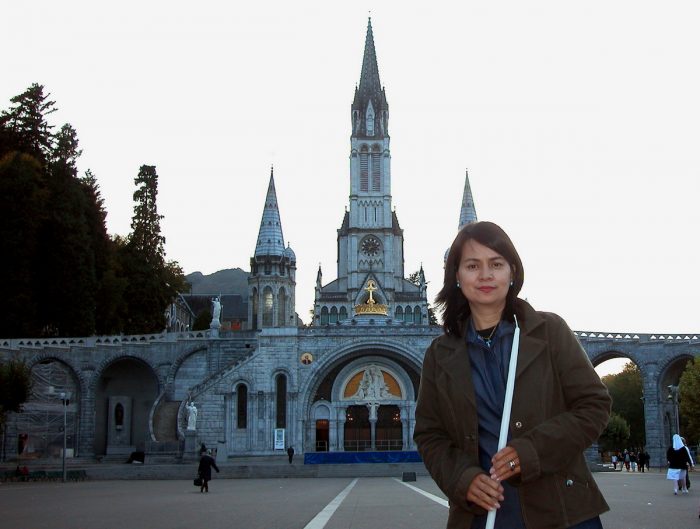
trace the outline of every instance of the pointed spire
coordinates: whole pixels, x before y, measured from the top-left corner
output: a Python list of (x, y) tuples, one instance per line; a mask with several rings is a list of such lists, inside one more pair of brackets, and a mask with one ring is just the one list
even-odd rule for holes
[(368, 22), (364, 52), (359, 90), (365, 96), (374, 94), (381, 91), (381, 85), (373, 36), (371, 21), (371, 16), (368, 20)]
[(465, 225), (478, 221), (476, 213), (468, 175), (468, 169), (466, 172), (464, 189), (458, 229), (460, 229)]
[(267, 255), (270, 256), (284, 256), (285, 252), (284, 239), (282, 230), (274, 181), (274, 169), (272, 166), (268, 189), (255, 251), (255, 257)]
[(368, 22), (360, 82), (358, 87), (356, 84), (352, 110), (353, 135), (379, 136), (388, 135), (388, 105), (385, 92), (381, 85), (374, 42), (371, 17)]

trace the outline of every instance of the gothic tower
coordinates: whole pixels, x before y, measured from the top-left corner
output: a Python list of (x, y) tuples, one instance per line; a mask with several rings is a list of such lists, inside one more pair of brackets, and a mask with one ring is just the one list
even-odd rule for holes
[(388, 129), (389, 109), (385, 91), (380, 82), (371, 18), (368, 23), (359, 85), (355, 87), (354, 99), (351, 106), (350, 185), (349, 206), (337, 235), (338, 246), (337, 279), (322, 287), (320, 271), (317, 280), (314, 311), (314, 324), (340, 323), (354, 315), (357, 306), (370, 299), (386, 308), (387, 315), (411, 323), (425, 323), (427, 316), (427, 301), (424, 287), (404, 279), (404, 238), (396, 213), (392, 210), (390, 138)]
[(273, 170), (271, 170), (270, 179), (254, 255), (250, 262), (251, 270), (248, 281), (249, 302), (248, 307), (248, 324), (250, 329), (259, 329), (271, 327), (297, 326), (295, 310), (295, 291), (296, 257), (290, 245), (285, 248), (275, 187)]

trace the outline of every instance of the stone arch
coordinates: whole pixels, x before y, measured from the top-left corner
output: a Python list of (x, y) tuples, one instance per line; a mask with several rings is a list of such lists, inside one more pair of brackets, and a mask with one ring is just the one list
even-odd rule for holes
[[(22, 406), (24, 412), (17, 414), (9, 414), (5, 429), (5, 453), (16, 454), (21, 443), (23, 457), (60, 458), (63, 447), (63, 429), (64, 411), (66, 418), (66, 443), (68, 454), (79, 455), (82, 448), (80, 442), (85, 413), (83, 402), (89, 391), (88, 376), (79, 370), (68, 360), (57, 354), (48, 353), (37, 355), (26, 362), (31, 374), (32, 387), (28, 400)], [(67, 398), (65, 408), (63, 398)]]
[[(207, 361), (208, 351), (208, 347), (204, 345), (198, 345), (182, 353), (169, 367), (166, 380), (166, 384), (163, 392), (168, 399), (173, 400), (184, 400), (187, 396), (186, 392), (188, 388), (198, 384), (208, 376), (208, 365)], [(197, 363), (197, 356), (202, 357), (199, 360), (200, 365), (191, 365)], [(188, 383), (195, 380), (195, 384)], [(186, 369), (187, 373), (183, 373)]]
[[(152, 420), (154, 407), (165, 386), (163, 373), (140, 355), (128, 354), (118, 354), (103, 361), (93, 380), (95, 410), (94, 417), (95, 423), (94, 450), (95, 454), (115, 454), (126, 455), (135, 450), (145, 450), (147, 443), (153, 440)], [(124, 408), (127, 415), (123, 423), (129, 427), (117, 429), (112, 421), (112, 410), (120, 402)]]

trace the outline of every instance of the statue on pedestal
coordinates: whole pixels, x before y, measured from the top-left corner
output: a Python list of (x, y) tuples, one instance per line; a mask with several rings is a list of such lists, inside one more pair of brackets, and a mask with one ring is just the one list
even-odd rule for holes
[(187, 430), (195, 431), (196, 427), (196, 422), (198, 411), (193, 401), (189, 401), (186, 406), (187, 414), (188, 412), (187, 419)]

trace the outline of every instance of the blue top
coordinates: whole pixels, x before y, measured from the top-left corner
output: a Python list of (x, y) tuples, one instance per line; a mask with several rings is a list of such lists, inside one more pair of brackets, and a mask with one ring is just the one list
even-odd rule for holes
[[(477, 333), (470, 319), (466, 337), (477, 407), (480, 467), (488, 474), (492, 465), (491, 458), (498, 450), (498, 441), (505, 396), (510, 357), (515, 328), (514, 324), (502, 319), (491, 338), (488, 342)], [(525, 529), (520, 503), (518, 490), (503, 480), (505, 498), (497, 512), (496, 528)], [(471, 529), (481, 529), (485, 527), (487, 516), (483, 515), (474, 517)]]

